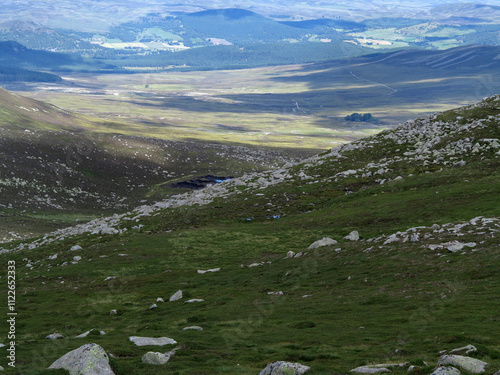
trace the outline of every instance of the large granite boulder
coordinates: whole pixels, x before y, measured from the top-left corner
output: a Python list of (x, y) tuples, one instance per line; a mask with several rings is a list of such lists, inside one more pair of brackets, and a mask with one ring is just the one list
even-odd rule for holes
[(69, 371), (70, 375), (114, 375), (109, 363), (109, 357), (101, 346), (91, 343), (93, 344), (86, 344), (74, 350), (69, 352), (54, 362), (48, 369), (64, 369)]

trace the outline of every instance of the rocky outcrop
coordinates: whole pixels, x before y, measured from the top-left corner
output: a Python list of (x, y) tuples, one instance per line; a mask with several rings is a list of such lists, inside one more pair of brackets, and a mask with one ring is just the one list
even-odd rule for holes
[(109, 358), (103, 348), (96, 344), (86, 344), (68, 353), (57, 360), (48, 369), (64, 369), (69, 371), (70, 375), (114, 375), (109, 363)]

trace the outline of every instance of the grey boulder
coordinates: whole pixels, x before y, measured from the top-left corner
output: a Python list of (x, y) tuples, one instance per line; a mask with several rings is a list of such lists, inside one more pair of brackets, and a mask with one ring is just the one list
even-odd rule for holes
[(321, 247), (333, 245), (338, 243), (337, 241), (332, 239), (328, 237), (325, 237), (321, 239), (316, 241), (309, 246), (308, 249), (308, 250), (312, 250)]
[(175, 352), (175, 350), (166, 353), (154, 352), (148, 352), (142, 356), (141, 361), (148, 364), (158, 365), (162, 365), (167, 363), (171, 357)]
[(433, 375), (460, 375), (461, 373), (457, 368), (449, 366), (441, 366), (434, 369), (434, 371), (430, 374)]
[(261, 371), (259, 375), (302, 375), (311, 368), (303, 365), (299, 363), (293, 363), (281, 361), (277, 361), (268, 365), (265, 369)]
[(144, 337), (132, 336), (128, 338), (130, 339), (129, 340), (138, 346), (142, 346), (155, 345), (159, 346), (175, 344), (177, 343), (176, 341), (170, 338), (164, 337), (156, 338)]
[(360, 237), (358, 231), (352, 231), (348, 236), (344, 237), (345, 240), (356, 241), (358, 241)]
[(69, 352), (54, 362), (48, 369), (64, 369), (69, 371), (70, 375), (114, 375), (114, 374), (109, 364), (109, 358), (103, 348), (96, 344), (86, 344), (74, 350)]
[(170, 302), (177, 301), (181, 299), (182, 299), (183, 295), (182, 290), (178, 290), (177, 292), (172, 295), (169, 299)]
[(489, 364), (485, 362), (471, 357), (457, 355), (444, 355), (440, 357), (438, 362), (438, 366), (449, 365), (456, 366), (468, 372), (475, 374), (481, 373), (485, 371), (485, 367)]

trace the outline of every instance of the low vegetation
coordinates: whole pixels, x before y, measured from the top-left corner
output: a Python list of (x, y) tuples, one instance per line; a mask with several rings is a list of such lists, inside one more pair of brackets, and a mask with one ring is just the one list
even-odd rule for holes
[[(115, 374), (256, 374), (272, 361), (283, 360), (302, 363), (312, 368), (307, 374), (339, 374), (365, 364), (396, 362), (422, 366), (416, 372), (423, 375), (432, 372), (440, 352), (473, 343), (479, 350), (473, 355), (489, 363), (488, 375), (500, 369), (500, 341), (495, 335), (498, 322), (498, 235), (500, 222), (499, 187), (499, 97), (493, 97), (476, 105), (407, 122), (401, 128), (357, 141), (296, 164), (290, 164), (278, 170), (242, 177), (190, 194), (175, 197), (151, 208), (145, 207), (100, 223), (101, 233), (82, 225), (80, 235), (61, 232), (21, 245), (19, 241), (4, 246), (3, 260), (15, 260), (18, 271), (17, 292), (18, 328), (17, 369), (6, 369), (7, 374), (38, 374), (65, 373), (45, 369), (60, 356), (84, 344), (95, 341), (113, 355), (111, 365)], [(166, 365), (156, 366), (140, 362), (145, 351), (167, 351), (174, 347), (139, 347), (128, 341), (129, 336), (170, 337), (177, 341), (177, 352)], [(307, 247), (322, 237), (330, 237), (338, 243), (312, 250)], [(107, 333), (83, 339), (74, 337), (93, 328)], [(183, 299), (175, 302), (158, 302), (158, 296), (165, 301), (178, 290), (183, 290)], [(44, 338), (55, 331), (65, 336), (52, 341)], [(203, 331), (182, 329), (194, 325), (202, 327)], [(115, 234), (104, 234), (105, 228), (116, 228)], [(397, 374), (408, 373), (403, 367), (392, 370)], [(357, 230), (361, 238), (345, 237)], [(219, 272), (196, 272), (219, 268)], [(205, 301), (184, 303), (191, 298)]]

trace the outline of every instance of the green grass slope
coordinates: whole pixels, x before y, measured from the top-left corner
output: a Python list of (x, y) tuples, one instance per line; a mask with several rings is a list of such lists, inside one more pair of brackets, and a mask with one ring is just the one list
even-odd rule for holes
[[(29, 242), (4, 245), (1, 262), (14, 261), (17, 269), (16, 368), (7, 368), (6, 374), (57, 374), (65, 371), (44, 370), (60, 356), (84, 344), (96, 342), (112, 355), (111, 366), (116, 374), (258, 374), (268, 363), (280, 360), (299, 362), (312, 368), (307, 374), (341, 374), (361, 365), (383, 363), (405, 363), (391, 372), (405, 375), (410, 364), (416, 365), (415, 374), (430, 374), (436, 365), (441, 351), (472, 344), (479, 350), (471, 355), (489, 363), (485, 374), (492, 374), (500, 369), (500, 341), (498, 334), (500, 282), (498, 276), (500, 215), (499, 184), (500, 144), (500, 96), (488, 98), (478, 104), (409, 121), (394, 130), (345, 145), (297, 164), (287, 164), (278, 170), (249, 175), (122, 214), (59, 231)], [(166, 365), (156, 366), (140, 362), (146, 351), (168, 351), (175, 347), (177, 352)], [(128, 340), (130, 336), (169, 337), (177, 341), (177, 345), (138, 347)], [(307, 247), (323, 237), (330, 237), (338, 243), (313, 249)], [(93, 328), (104, 331), (105, 335), (74, 337)], [(168, 303), (168, 298), (178, 290), (183, 290), (183, 300)], [(65, 338), (50, 341), (44, 337), (56, 331)], [(189, 326), (201, 326), (204, 331), (182, 330)], [(7, 323), (2, 321), (1, 331), (8, 332)], [(358, 230), (360, 239), (347, 236)], [(82, 249), (69, 251), (73, 245), (80, 245)], [(217, 272), (197, 272), (219, 268)], [(193, 298), (203, 301), (186, 303)]]

